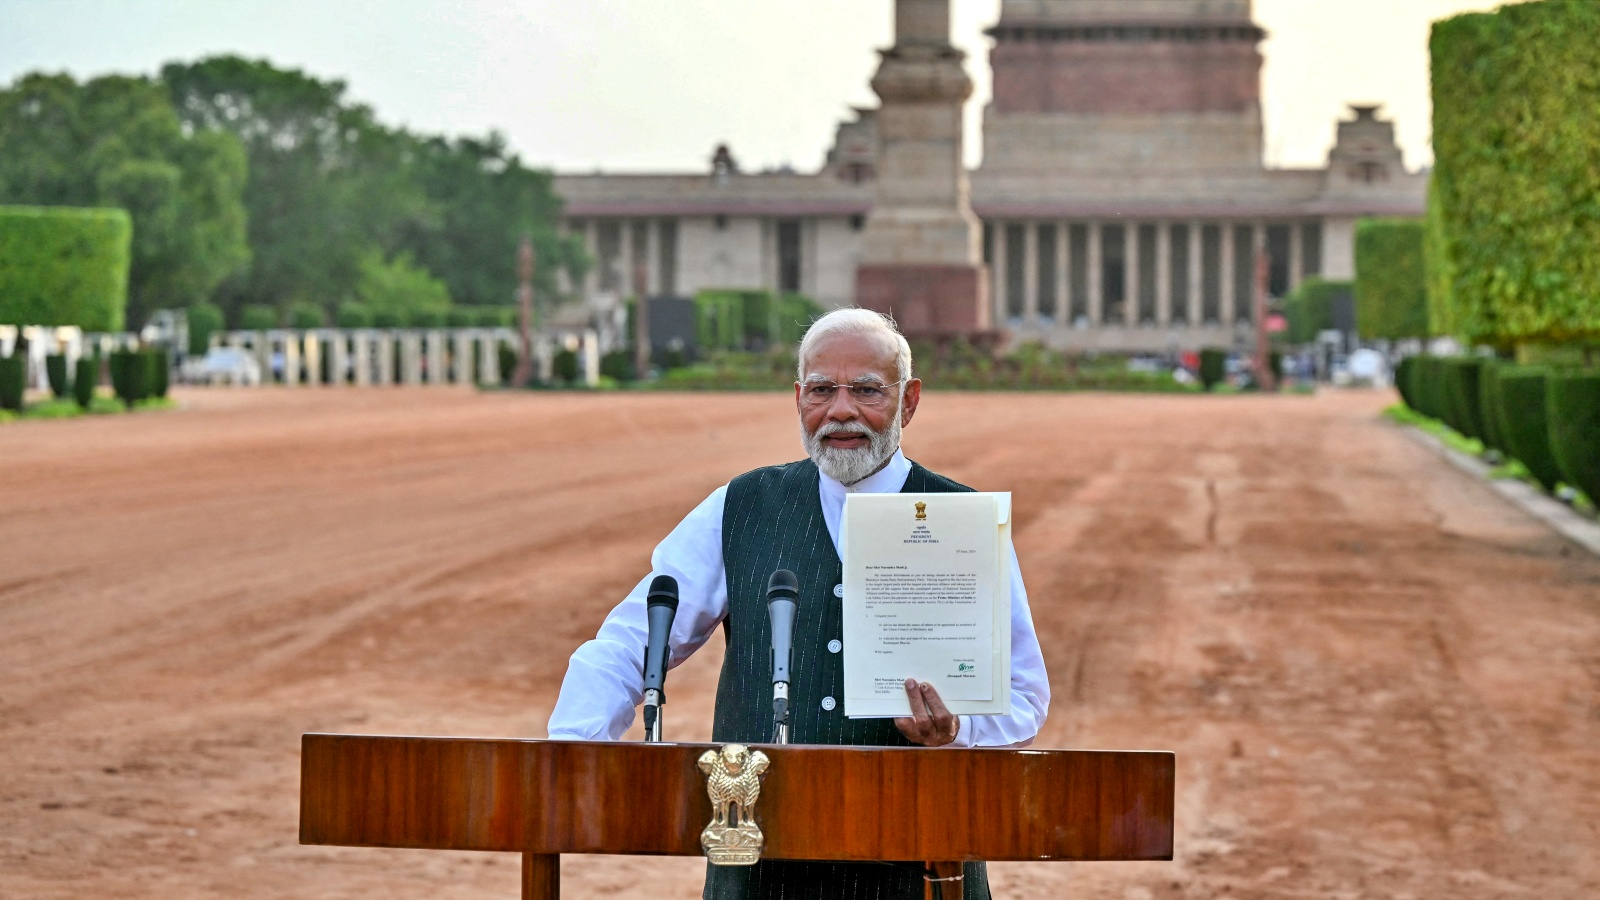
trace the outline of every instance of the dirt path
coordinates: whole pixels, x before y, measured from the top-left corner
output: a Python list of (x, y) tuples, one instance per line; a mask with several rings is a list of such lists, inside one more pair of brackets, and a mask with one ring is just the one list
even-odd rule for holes
[[(298, 736), (307, 730), (540, 737), (569, 653), (647, 567), (649, 549), (688, 509), (734, 473), (799, 455), (792, 412), (781, 395), (476, 395), (448, 390), (185, 392), (183, 412), (0, 426), (0, 897), (516, 897), (517, 859), (510, 855), (310, 848), (295, 844)], [(1179, 755), (1179, 854), (1172, 864), (994, 865), (997, 895), (1020, 897), (1590, 897), (1600, 886), (1600, 565), (1398, 434), (1376, 415), (1387, 398), (1366, 393), (1300, 398), (933, 394), (906, 435), (910, 456), (976, 487), (1018, 491), (1017, 541), (1056, 696), (1040, 746), (1175, 749)], [(571, 896), (697, 897), (701, 867), (692, 860), (569, 858), (563, 866)], [(674, 737), (706, 738), (718, 655), (711, 647), (674, 673)]]

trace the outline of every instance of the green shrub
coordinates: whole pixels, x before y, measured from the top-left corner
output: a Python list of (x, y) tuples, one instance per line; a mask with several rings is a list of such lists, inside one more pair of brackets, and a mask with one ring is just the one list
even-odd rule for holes
[(1226, 369), (1227, 351), (1215, 348), (1205, 348), (1200, 351), (1198, 376), (1206, 391), (1210, 391), (1224, 380), (1226, 376)]
[(70, 393), (70, 384), (67, 375), (66, 355), (58, 354), (46, 356), (46, 371), (48, 380), (53, 396), (59, 399), (64, 398)]
[(566, 349), (562, 349), (556, 353), (552, 361), (552, 374), (558, 380), (568, 383), (576, 381), (578, 374), (578, 358), (576, 352)]
[(382, 329), (393, 329), (407, 327), (407, 318), (401, 310), (389, 308), (380, 308), (373, 311), (372, 316), (372, 323), (374, 327)]
[(187, 351), (190, 355), (201, 356), (208, 352), (212, 333), (224, 330), (224, 318), (221, 308), (209, 303), (200, 303), (188, 308), (186, 312), (188, 331), (188, 344)]
[(291, 305), (288, 314), (288, 322), (291, 328), (302, 330), (307, 330), (321, 328), (327, 324), (327, 318), (324, 309), (318, 304), (307, 301), (301, 301)]
[(1546, 404), (1551, 450), (1564, 481), (1580, 489), (1591, 498), (1600, 498), (1600, 371), (1552, 371), (1546, 382)]
[(126, 307), (132, 233), (129, 215), (120, 209), (0, 206), (0, 322), (54, 326), (75, 325), (89, 331), (121, 331)]
[(497, 345), (497, 354), (500, 372), (500, 377), (503, 384), (510, 386), (518, 363), (518, 351), (509, 344), (500, 341)]
[(1509, 454), (1503, 435), (1503, 427), (1499, 401), (1498, 374), (1501, 364), (1498, 360), (1485, 360), (1480, 369), (1479, 382), (1479, 401), (1478, 405), (1483, 433), (1481, 439), (1485, 445), (1503, 454)]
[(453, 306), (446, 312), (445, 319), (446, 326), (452, 328), (468, 328), (474, 326), (478, 318), (477, 311), (470, 308)]
[(26, 357), (15, 355), (0, 358), (0, 409), (10, 410), (20, 412), (23, 408), (23, 399), (26, 382)]
[(339, 328), (354, 329), (363, 329), (372, 327), (374, 318), (371, 309), (364, 304), (353, 301), (347, 301), (339, 305), (336, 314), (336, 322)]
[(1595, 200), (1600, 194), (1600, 116), (1597, 112), (1597, 74), (1600, 68), (1600, 2), (1535, 2), (1503, 5), (1496, 12), (1461, 15), (1434, 23), (1430, 39), (1435, 162), (1432, 204), (1438, 203), (1451, 273), (1452, 330), (1473, 342), (1571, 341), (1600, 337), (1600, 220)]
[(1396, 366), (1394, 373), (1394, 380), (1395, 386), (1406, 406), (1414, 411), (1419, 411), (1417, 407), (1415, 387), (1414, 382), (1417, 370), (1417, 358), (1409, 356), (1401, 359)]
[(129, 408), (139, 401), (148, 398), (150, 394), (153, 369), (148, 357), (143, 351), (133, 350), (114, 351), (110, 357), (110, 366), (113, 388), (118, 398)]
[(1449, 360), (1441, 357), (1426, 357), (1423, 362), (1424, 385), (1418, 396), (1425, 404), (1424, 414), (1442, 421), (1447, 419), (1448, 405), (1448, 380), (1447, 371)]
[(279, 318), (278, 310), (270, 306), (260, 305), (247, 305), (241, 310), (240, 321), (241, 330), (258, 331), (274, 329), (278, 326)]
[(601, 357), (599, 369), (602, 376), (619, 381), (630, 381), (634, 379), (632, 354), (628, 349), (620, 349), (608, 352)]
[(99, 378), (99, 359), (88, 355), (78, 358), (73, 385), (74, 399), (81, 408), (88, 409), (93, 402)]
[(413, 328), (420, 328), (431, 329), (444, 327), (446, 320), (446, 311), (441, 308), (424, 307), (411, 311), (409, 318), (409, 325)]
[(1358, 223), (1355, 244), (1356, 283), (1355, 290), (1358, 331), (1362, 337), (1396, 339), (1426, 336), (1428, 331), (1426, 283), (1423, 256), (1424, 224), (1418, 219), (1368, 219)]
[(144, 399), (153, 397), (159, 399), (167, 397), (170, 378), (170, 358), (166, 350), (159, 349), (143, 351), (147, 367), (148, 375), (147, 392)]
[(482, 307), (478, 312), (475, 324), (479, 327), (486, 327), (493, 328), (497, 327), (516, 328), (518, 323), (518, 309), (514, 307), (491, 307)]
[(1289, 328), (1284, 339), (1291, 345), (1309, 344), (1315, 342), (1319, 332), (1333, 328), (1332, 305), (1335, 297), (1351, 294), (1354, 282), (1329, 280), (1314, 276), (1303, 280), (1284, 300), (1284, 309)]
[(1468, 437), (1483, 440), (1482, 418), (1479, 403), (1480, 393), (1479, 384), (1483, 360), (1476, 358), (1467, 357), (1447, 360), (1442, 370), (1445, 384), (1444, 409), (1444, 421), (1458, 432)]
[(1519, 461), (1548, 490), (1553, 490), (1562, 480), (1560, 470), (1551, 448), (1550, 430), (1546, 412), (1546, 402), (1548, 371), (1542, 367), (1522, 366), (1501, 366), (1496, 374), (1503, 432), (1508, 454)]

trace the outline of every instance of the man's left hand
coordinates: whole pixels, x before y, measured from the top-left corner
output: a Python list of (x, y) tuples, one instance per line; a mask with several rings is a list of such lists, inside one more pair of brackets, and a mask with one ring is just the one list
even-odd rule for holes
[(959, 717), (949, 712), (933, 685), (907, 679), (905, 687), (913, 716), (897, 718), (893, 721), (902, 734), (915, 743), (925, 746), (934, 747), (948, 744), (955, 740), (959, 730)]

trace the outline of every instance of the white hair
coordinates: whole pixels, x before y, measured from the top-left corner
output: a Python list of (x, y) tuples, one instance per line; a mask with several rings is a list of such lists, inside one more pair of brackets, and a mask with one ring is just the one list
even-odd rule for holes
[(797, 372), (799, 381), (807, 379), (806, 363), (817, 345), (830, 336), (852, 334), (880, 335), (895, 351), (897, 379), (903, 383), (913, 378), (911, 348), (891, 317), (867, 309), (847, 307), (829, 312), (816, 320), (806, 332), (799, 346)]

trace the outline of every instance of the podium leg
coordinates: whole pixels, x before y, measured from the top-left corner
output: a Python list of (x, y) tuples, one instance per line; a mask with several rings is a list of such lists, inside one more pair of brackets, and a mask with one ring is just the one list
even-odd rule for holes
[(925, 862), (924, 900), (961, 900), (964, 893), (964, 862)]
[(560, 856), (556, 854), (544, 854), (522, 853), (522, 900), (560, 900)]

